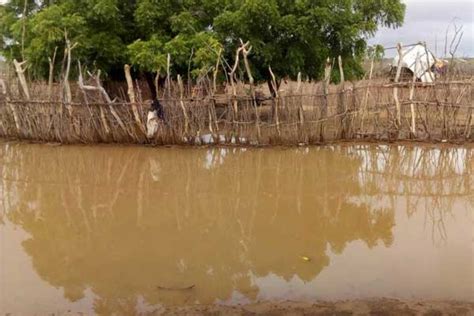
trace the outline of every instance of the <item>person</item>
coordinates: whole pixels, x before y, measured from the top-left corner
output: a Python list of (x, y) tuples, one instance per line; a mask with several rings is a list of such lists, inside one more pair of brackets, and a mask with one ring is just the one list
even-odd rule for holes
[(152, 102), (147, 117), (147, 138), (151, 139), (152, 138), (154, 137), (158, 129), (160, 122), (164, 122), (164, 112), (163, 107), (159, 101), (159, 100), (155, 98)]

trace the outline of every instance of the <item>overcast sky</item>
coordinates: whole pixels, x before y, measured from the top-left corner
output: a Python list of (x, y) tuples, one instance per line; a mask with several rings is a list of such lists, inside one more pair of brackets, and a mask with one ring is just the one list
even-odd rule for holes
[[(404, 26), (396, 30), (388, 29), (380, 29), (376, 36), (368, 42), (372, 44), (380, 44), (386, 47), (393, 47), (399, 42), (406, 44), (416, 43), (420, 41), (426, 41), (430, 49), (438, 56), (444, 55), (445, 30), (454, 18), (458, 25), (463, 25), (464, 36), (457, 52), (457, 57), (474, 57), (474, 23), (473, 18), (474, 4), (474, 0), (403, 0), (407, 6)], [(386, 54), (391, 57), (395, 51), (387, 51)], [(436, 47), (435, 43), (437, 39), (438, 44), (437, 47), (437, 54), (435, 51)]]

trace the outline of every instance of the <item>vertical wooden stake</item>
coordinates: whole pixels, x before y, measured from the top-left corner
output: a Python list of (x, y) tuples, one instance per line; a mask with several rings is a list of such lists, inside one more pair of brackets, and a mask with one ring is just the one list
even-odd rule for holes
[(26, 64), (27, 61), (19, 62), (15, 59), (13, 61), (20, 83), (23, 92), (25, 96), (28, 101), (30, 100), (30, 95), (27, 83), (24, 72), (25, 72), (26, 68), (27, 67), (23, 68), (23, 65)]
[(347, 111), (345, 103), (345, 78), (343, 68), (342, 57), (338, 55), (338, 62), (340, 77), (339, 98), (338, 107), (338, 111), (337, 111), (340, 116), (340, 126), (341, 130), (340, 137), (343, 138), (345, 137), (347, 132), (345, 124), (346, 122), (346, 116), (344, 113), (348, 112)]
[(48, 88), (48, 99), (51, 100), (52, 96), (53, 83), (54, 79), (54, 68), (57, 52), (58, 47), (56, 45), (52, 58), (50, 57), (48, 58), (49, 62), (49, 69)]
[(171, 86), (170, 73), (171, 61), (171, 57), (169, 53), (167, 56), (167, 77), (166, 82), (168, 94), (168, 98), (172, 97), (171, 96)]
[(300, 127), (301, 129), (304, 125), (304, 112), (303, 105), (302, 86), (302, 76), (301, 72), (299, 72), (297, 78), (297, 87), (296, 92), (300, 100), (299, 104), (299, 108), (298, 110)]
[(220, 48), (218, 54), (218, 56), (216, 62), (215, 68), (213, 74), (213, 95), (215, 95), (217, 88), (217, 76), (219, 72), (219, 66), (222, 52), (222, 48)]
[(269, 71), (272, 78), (272, 83), (273, 89), (275, 92), (275, 101), (274, 99), (275, 105), (275, 122), (277, 130), (278, 135), (281, 136), (280, 126), (279, 115), (279, 94), (278, 87), (276, 82), (276, 78), (271, 68), (272, 67), (269, 67)]
[(249, 78), (249, 83), (251, 92), (252, 102), (254, 107), (256, 119), (255, 122), (257, 133), (257, 138), (259, 141), (261, 137), (260, 124), (258, 106), (257, 104), (254, 84), (254, 80), (248, 60), (248, 56), (252, 49), (252, 47), (251, 47), (247, 49), (248, 41), (245, 45), (241, 39), (242, 51), (244, 59), (245, 68)]
[(395, 80), (395, 83), (393, 91), (393, 96), (395, 101), (396, 109), (396, 125), (398, 129), (400, 128), (401, 124), (401, 107), (399, 99), (398, 90), (398, 85), (401, 73), (402, 65), (403, 58), (402, 45), (403, 44), (399, 43), (397, 45), (397, 50), (399, 58)]
[(420, 59), (419, 53), (418, 52), (416, 57), (415, 64), (415, 70), (413, 74), (412, 83), (410, 89), (410, 94), (409, 99), (411, 103), (410, 102), (411, 116), (411, 132), (414, 138), (415, 136), (416, 138), (416, 117), (414, 105), (413, 101), (414, 99), (415, 86), (417, 69), (419, 65)]
[(329, 83), (330, 85), (332, 67), (331, 60), (330, 58), (327, 58), (325, 68), (325, 73), (324, 77), (323, 84), (324, 102), (321, 114), (322, 118), (326, 118), (327, 115), (328, 105)]
[(188, 129), (189, 123), (188, 115), (185, 107), (183, 99), (184, 95), (184, 88), (181, 76), (179, 74), (177, 78), (180, 94), (180, 102), (179, 102), (181, 109), (182, 110), (185, 122), (184, 130), (184, 136), (186, 137), (188, 133)]
[(366, 91), (362, 105), (362, 113), (361, 128), (361, 132), (364, 132), (364, 123), (367, 113), (368, 101), (370, 90), (370, 86), (373, 74), (375, 56), (373, 57), (372, 57), (369, 75), (369, 78)]
[[(327, 116), (328, 109), (329, 105), (329, 101), (328, 97), (329, 93), (329, 88), (331, 77), (332, 66), (331, 59), (327, 58), (325, 66), (325, 73), (323, 83), (323, 91), (324, 97), (323, 104), (321, 110), (321, 119), (325, 119)], [(322, 121), (320, 125), (320, 141), (324, 140), (324, 121)]]
[(3, 93), (7, 104), (12, 112), (15, 123), (16, 128), (19, 136), (21, 135), (21, 131), (20, 122), (18, 115), (14, 106), (10, 101), (10, 99), (8, 93), (6, 83), (3, 81), (5, 80), (0, 79), (0, 84), (2, 95)]
[(128, 88), (128, 94), (132, 107), (132, 109), (136, 124), (139, 126), (141, 131), (145, 133), (145, 130), (140, 117), (136, 101), (136, 97), (135, 93), (134, 86), (130, 70), (130, 67), (127, 63), (124, 67), (124, 69), (125, 75)]

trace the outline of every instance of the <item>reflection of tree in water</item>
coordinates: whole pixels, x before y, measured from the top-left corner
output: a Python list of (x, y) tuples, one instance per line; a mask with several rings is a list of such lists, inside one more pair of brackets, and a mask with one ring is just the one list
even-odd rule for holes
[[(95, 307), (96, 312), (106, 314), (112, 311), (123, 313), (135, 308), (137, 296), (141, 295), (150, 304), (212, 303), (215, 299), (228, 299), (234, 289), (254, 299), (257, 289), (252, 288), (249, 275), (266, 276), (271, 272), (288, 280), (297, 274), (304, 281), (312, 280), (328, 265), (327, 246), (341, 254), (348, 242), (361, 239), (371, 248), (380, 240), (389, 247), (393, 239), (391, 230), (394, 224), (394, 208), (359, 199), (360, 194), (376, 196), (386, 188), (376, 177), (364, 180), (371, 172), (368, 147), (359, 152), (352, 148), (297, 150), (234, 150), (230, 149), (196, 150), (154, 150), (139, 148), (106, 149), (22, 147), (3, 148), (2, 192), (7, 195), (1, 198), (9, 219), (33, 236), (23, 244), (40, 276), (54, 286), (63, 287), (67, 298), (74, 301), (83, 297), (86, 288), (90, 288), (98, 297)], [(196, 284), (192, 291), (162, 291), (158, 287), (180, 288)], [(301, 254), (313, 260), (309, 264), (300, 259)]]

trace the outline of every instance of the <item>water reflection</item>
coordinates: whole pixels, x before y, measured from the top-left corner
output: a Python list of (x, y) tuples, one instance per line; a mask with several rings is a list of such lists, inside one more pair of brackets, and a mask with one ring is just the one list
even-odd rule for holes
[[(0, 194), (1, 223), (10, 222), (30, 235), (22, 244), (38, 275), (50, 285), (64, 289), (64, 297), (73, 302), (83, 299), (89, 289), (94, 295), (94, 312), (128, 314), (136, 310), (138, 300), (147, 305), (174, 305), (255, 300), (262, 288), (259, 282), (272, 276), (285, 282), (311, 282), (331, 263), (330, 254), (342, 254), (349, 243), (358, 240), (371, 248), (380, 245), (387, 248), (394, 243), (395, 212), (399, 209), (400, 197), (404, 197), (405, 209), (411, 217), (417, 212), (426, 212), (426, 225), (430, 225), (435, 244), (448, 238), (443, 227), (444, 218), (457, 210), (472, 209), (474, 204), (472, 192), (473, 149), (383, 146), (359, 146), (305, 149), (250, 150), (242, 149), (177, 149), (58, 147), (0, 144)], [(302, 261), (302, 256), (310, 257), (311, 262)], [(192, 286), (192, 290), (171, 290)]]

